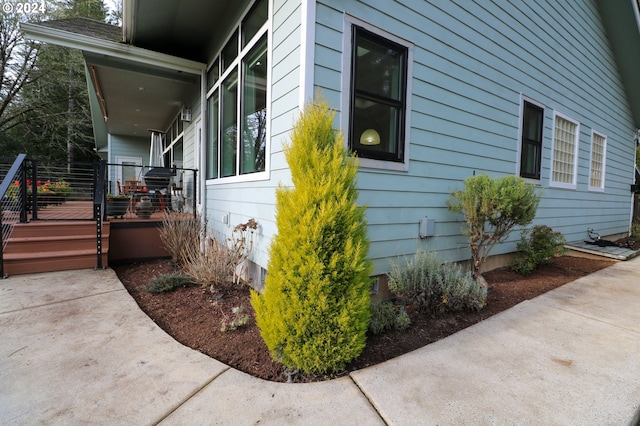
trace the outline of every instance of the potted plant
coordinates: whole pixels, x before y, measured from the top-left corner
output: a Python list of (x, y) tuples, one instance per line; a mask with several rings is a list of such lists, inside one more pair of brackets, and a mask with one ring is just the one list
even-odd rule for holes
[(136, 203), (136, 213), (139, 218), (144, 219), (149, 219), (153, 211), (153, 205), (149, 196), (142, 196), (140, 202)]
[(122, 218), (126, 213), (130, 202), (130, 197), (127, 195), (113, 195), (109, 194), (107, 197), (107, 206), (106, 204), (107, 215), (116, 217), (119, 216)]

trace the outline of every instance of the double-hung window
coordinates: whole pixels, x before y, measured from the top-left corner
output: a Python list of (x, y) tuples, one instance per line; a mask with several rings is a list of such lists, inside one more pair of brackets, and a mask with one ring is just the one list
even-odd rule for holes
[(527, 101), (523, 101), (522, 110), (520, 165), (520, 177), (540, 180), (542, 150), (544, 110), (542, 107)]
[(268, 55), (268, 0), (258, 0), (244, 17), (207, 72), (207, 164), (206, 175), (207, 179), (226, 178), (263, 172), (266, 170), (267, 131), (268, 115), (267, 103)]
[(574, 189), (576, 188), (577, 172), (577, 163), (579, 132), (579, 123), (557, 113), (554, 118), (554, 133), (552, 154), (551, 181), (552, 186)]
[(603, 191), (605, 182), (605, 169), (606, 147), (607, 137), (595, 131), (592, 131), (591, 144), (590, 169), (589, 189), (595, 191)]
[(407, 89), (408, 47), (353, 24), (351, 38), (351, 73), (349, 110), (350, 114), (349, 144), (352, 151), (356, 152), (358, 157), (402, 163), (405, 159), (405, 129), (407, 109)]

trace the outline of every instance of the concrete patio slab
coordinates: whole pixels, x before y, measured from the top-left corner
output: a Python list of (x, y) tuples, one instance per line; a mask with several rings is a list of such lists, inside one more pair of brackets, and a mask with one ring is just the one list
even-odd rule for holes
[(640, 255), (640, 247), (628, 248), (630, 247), (621, 247), (613, 245), (609, 246), (610, 245), (599, 246), (592, 241), (588, 242), (583, 240), (578, 241), (573, 241), (566, 244), (565, 247), (575, 251), (589, 254), (623, 261), (631, 259)]
[(238, 371), (230, 370), (223, 374), (190, 400), (183, 405), (164, 421), (161, 425), (190, 425), (197, 424), (220, 425), (369, 425), (383, 425), (384, 422), (349, 377), (325, 382), (298, 384), (275, 383), (257, 379)]
[[(543, 296), (524, 303), (441, 341), (377, 366), (352, 373), (354, 379), (388, 424), (477, 424), (579, 424), (583, 425), (630, 424), (640, 405), (640, 335), (635, 331), (602, 321), (595, 313), (592, 317), (566, 311), (550, 305), (558, 302), (562, 295), (557, 293), (552, 301)], [(640, 310), (636, 309), (629, 321), (640, 322)], [(581, 279), (569, 285), (581, 286)], [(614, 277), (621, 272), (614, 270)]]
[[(179, 344), (153, 323), (138, 307), (121, 285), (112, 272), (87, 270), (66, 274), (45, 274), (15, 277), (0, 281), (0, 294), (23, 295), (24, 300), (16, 305), (29, 308), (0, 313), (0, 328), (2, 332), (0, 343), (0, 409), (3, 424), (148, 424), (170, 412), (225, 370), (227, 366)], [(76, 288), (85, 285), (89, 295), (81, 297), (83, 290)], [(48, 281), (51, 276), (60, 281)], [(3, 299), (3, 311), (7, 308)]]
[(5, 280), (0, 280), (0, 313), (4, 313), (51, 304), (108, 292), (124, 290), (114, 271), (110, 269), (101, 270), (85, 269), (62, 271), (39, 274), (17, 275)]
[(637, 265), (640, 259), (636, 259), (631, 263), (625, 262), (617, 263), (614, 268), (606, 268), (572, 283), (566, 285), (545, 294), (541, 301), (553, 307), (578, 314), (621, 327), (640, 333), (640, 323), (638, 313), (640, 309), (640, 271)]
[(397, 425), (464, 424), (637, 425), (640, 420), (640, 258), (617, 264), (526, 302), (445, 339), (411, 353), (333, 381), (304, 384), (273, 383), (251, 377), (179, 344), (155, 325), (136, 305), (112, 271), (86, 270), (13, 277), (0, 281), (0, 409), (2, 424), (61, 424), (68, 425), (107, 424), (306, 424), (382, 424)]

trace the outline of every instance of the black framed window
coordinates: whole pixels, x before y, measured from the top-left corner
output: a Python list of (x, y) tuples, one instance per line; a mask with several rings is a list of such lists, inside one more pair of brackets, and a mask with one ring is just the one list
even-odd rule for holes
[(542, 143), (544, 112), (543, 108), (532, 103), (524, 101), (523, 108), (521, 146), (520, 171), (520, 177), (535, 179), (540, 179), (541, 165)]
[(350, 147), (359, 157), (400, 162), (404, 161), (407, 84), (407, 68), (408, 48), (355, 25), (354, 24), (352, 36), (352, 63), (350, 105), (350, 128), (349, 135)]

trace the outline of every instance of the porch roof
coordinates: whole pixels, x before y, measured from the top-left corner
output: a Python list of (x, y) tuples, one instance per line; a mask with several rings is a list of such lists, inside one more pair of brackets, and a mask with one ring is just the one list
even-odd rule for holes
[(97, 151), (107, 149), (107, 134), (147, 136), (147, 129), (165, 129), (182, 106), (191, 104), (200, 91), (200, 77), (207, 64), (135, 46), (122, 42), (122, 28), (82, 18), (76, 18), (23, 24), (22, 28), (28, 38), (58, 45), (82, 50), (85, 61), (94, 128)]

